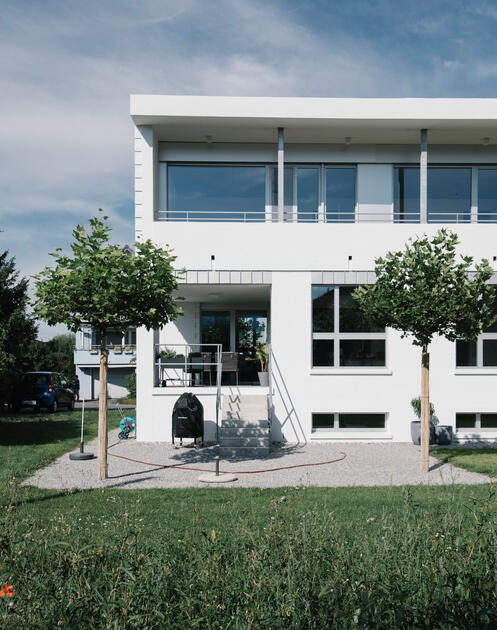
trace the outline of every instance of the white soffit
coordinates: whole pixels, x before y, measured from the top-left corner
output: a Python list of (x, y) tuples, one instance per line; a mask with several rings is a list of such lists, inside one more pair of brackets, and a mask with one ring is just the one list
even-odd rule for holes
[(490, 137), (492, 144), (497, 143), (497, 99), (369, 99), (229, 97), (204, 96), (131, 95), (131, 115), (136, 125), (153, 125), (159, 140), (194, 142), (205, 141), (206, 136), (212, 136), (212, 142), (276, 142), (277, 127), (284, 127), (286, 142), (330, 142), (342, 143), (348, 135), (354, 143), (419, 143), (419, 129), (429, 128), (429, 142), (439, 144), (481, 144), (484, 137)]

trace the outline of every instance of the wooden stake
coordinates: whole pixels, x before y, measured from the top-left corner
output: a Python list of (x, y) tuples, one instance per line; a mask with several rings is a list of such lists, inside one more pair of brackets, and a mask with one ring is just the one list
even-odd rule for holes
[(422, 352), (421, 369), (421, 450), (420, 471), (426, 473), (429, 471), (429, 453), (430, 431), (430, 414), (429, 387), (429, 355), (427, 346), (423, 346)]
[(101, 334), (102, 344), (100, 354), (100, 368), (99, 372), (100, 376), (99, 407), (98, 432), (98, 479), (101, 480), (107, 479), (108, 474), (107, 457), (108, 436), (107, 433), (107, 380), (108, 358), (108, 351), (106, 345), (105, 335)]

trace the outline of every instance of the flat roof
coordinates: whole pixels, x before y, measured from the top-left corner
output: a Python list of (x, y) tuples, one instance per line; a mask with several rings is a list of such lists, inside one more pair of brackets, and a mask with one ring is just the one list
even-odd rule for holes
[(419, 129), (428, 128), (430, 141), (439, 144), (481, 144), (484, 137), (490, 137), (490, 144), (497, 144), (497, 98), (324, 98), (140, 95), (130, 96), (131, 116), (136, 125), (153, 125), (160, 140), (181, 141), (205, 141), (205, 136), (210, 135), (218, 142), (274, 142), (277, 127), (285, 127), (286, 142), (343, 142), (344, 137), (352, 137), (355, 142), (398, 143), (419, 143)]

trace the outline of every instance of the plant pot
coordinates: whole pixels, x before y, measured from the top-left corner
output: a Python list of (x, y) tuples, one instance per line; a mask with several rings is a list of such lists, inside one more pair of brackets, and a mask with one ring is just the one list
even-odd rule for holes
[(452, 426), (446, 425), (437, 425), (435, 428), (436, 439), (436, 443), (440, 445), (446, 445), (450, 444), (453, 440), (453, 430)]
[(268, 387), (269, 385), (269, 373), (267, 372), (258, 372), (258, 376), (260, 385), (264, 387)]
[[(414, 445), (420, 445), (421, 441), (421, 421), (411, 421), (411, 434), (412, 440)], [(430, 444), (435, 444), (436, 440), (435, 427), (430, 424)]]

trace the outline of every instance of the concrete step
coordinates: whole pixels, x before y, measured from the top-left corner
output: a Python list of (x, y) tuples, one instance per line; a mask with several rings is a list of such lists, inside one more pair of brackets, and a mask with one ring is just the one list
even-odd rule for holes
[(219, 451), (220, 457), (225, 459), (234, 458), (262, 458), (268, 455), (270, 451), (269, 447), (259, 447), (220, 447)]
[(219, 434), (220, 440), (224, 440), (226, 438), (233, 438), (240, 437), (244, 438), (249, 437), (269, 437), (269, 427), (259, 426), (255, 426), (229, 427), (221, 426), (219, 429)]
[(243, 410), (239, 412), (233, 412), (229, 411), (222, 414), (222, 420), (243, 420), (246, 422), (259, 422), (268, 419), (268, 413), (260, 410), (256, 410), (252, 411)]
[(269, 448), (270, 443), (269, 440), (269, 435), (264, 437), (234, 437), (230, 438), (226, 437), (222, 438), (222, 440), (220, 436), (220, 446), (223, 447), (244, 447), (242, 448), (251, 447), (265, 447)]
[(239, 418), (236, 417), (232, 418), (222, 418), (220, 427), (225, 428), (260, 428), (260, 427), (264, 428), (269, 427), (269, 422), (267, 419), (255, 420), (246, 420), (243, 418)]

